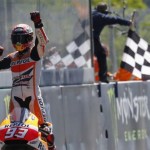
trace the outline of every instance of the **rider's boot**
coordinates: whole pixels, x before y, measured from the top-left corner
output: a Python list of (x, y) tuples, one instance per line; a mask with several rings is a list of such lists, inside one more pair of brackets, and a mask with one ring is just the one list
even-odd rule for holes
[(47, 142), (48, 146), (48, 150), (56, 150), (56, 147), (54, 143), (54, 136), (52, 132), (52, 124), (48, 122), (43, 123), (41, 126), (40, 124), (39, 130), (41, 133), (42, 139)]

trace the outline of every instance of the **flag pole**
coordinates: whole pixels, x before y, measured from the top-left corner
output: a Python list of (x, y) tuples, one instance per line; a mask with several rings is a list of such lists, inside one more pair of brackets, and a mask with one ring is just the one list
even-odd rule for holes
[(91, 56), (91, 67), (94, 67), (93, 59), (94, 55), (94, 50), (93, 37), (93, 29), (92, 16), (92, 10), (91, 6), (92, 8), (92, 4), (91, 0), (89, 0), (89, 15), (90, 29), (90, 37), (91, 35), (90, 40), (91, 38), (90, 42)]

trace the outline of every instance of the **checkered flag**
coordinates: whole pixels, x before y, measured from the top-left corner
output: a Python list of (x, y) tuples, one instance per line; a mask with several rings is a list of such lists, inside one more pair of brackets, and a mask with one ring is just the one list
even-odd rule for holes
[(90, 58), (90, 41), (89, 36), (85, 33), (87, 32), (84, 32), (81, 34), (73, 41), (66, 46), (66, 52), (62, 58), (62, 61), (66, 67), (72, 66), (72, 65), (79, 68), (84, 66), (86, 67), (88, 66), (88, 62)]
[(143, 80), (149, 80), (150, 78), (150, 45), (135, 32), (129, 29), (128, 36), (124, 50), (124, 54), (123, 55), (121, 64), (121, 68), (123, 68), (132, 73), (132, 75), (133, 75)]
[(78, 28), (80, 27), (80, 32), (74, 32), (77, 33), (73, 40), (68, 44), (67, 45), (65, 50), (63, 51), (58, 51), (57, 48), (50, 50), (50, 52), (49, 56), (47, 56), (43, 63), (45, 67), (43, 68), (47, 69), (51, 69), (66, 68), (78, 68), (87, 67), (91, 67), (91, 54), (90, 39), (90, 35), (88, 31), (89, 31), (89, 22), (85, 20), (83, 21), (78, 23), (79, 27)]

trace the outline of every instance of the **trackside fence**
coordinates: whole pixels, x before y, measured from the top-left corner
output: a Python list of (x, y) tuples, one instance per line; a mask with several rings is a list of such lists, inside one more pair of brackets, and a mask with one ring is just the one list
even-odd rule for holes
[[(43, 86), (41, 87), (47, 113), (48, 120), (53, 122), (54, 127), (54, 131), (57, 148), (57, 150), (124, 150), (128, 149), (133, 150), (150, 150), (150, 82), (140, 82), (121, 82), (106, 84), (89, 84), (77, 85), (55, 86)], [(11, 92), (9, 87), (5, 88), (0, 88), (0, 99), (1, 97), (0, 106), (1, 113), (0, 117), (1, 121), (8, 113), (10, 97)]]

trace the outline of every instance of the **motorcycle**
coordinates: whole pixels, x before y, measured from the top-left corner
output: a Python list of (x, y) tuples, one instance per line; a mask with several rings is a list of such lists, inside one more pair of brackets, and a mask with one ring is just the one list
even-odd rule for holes
[(47, 142), (42, 139), (38, 124), (38, 118), (26, 108), (25, 108), (17, 107), (19, 108), (14, 108), (14, 110), (1, 122), (0, 127), (0, 150), (48, 150), (48, 147)]

